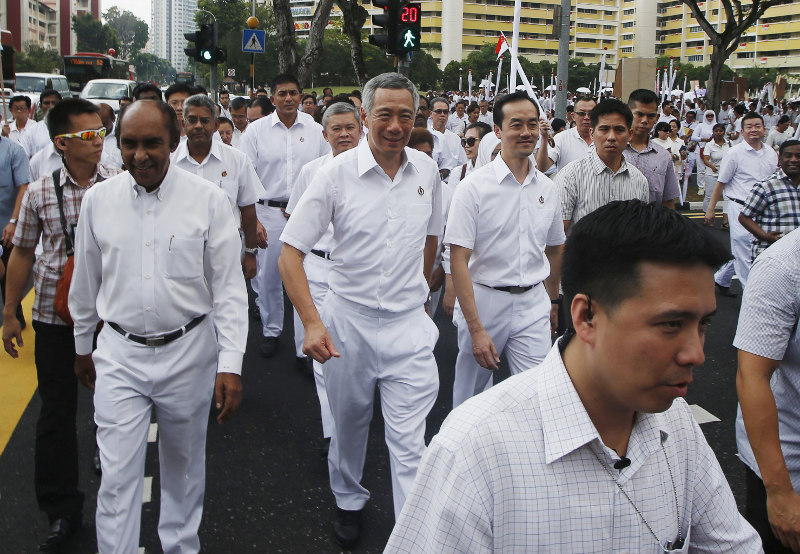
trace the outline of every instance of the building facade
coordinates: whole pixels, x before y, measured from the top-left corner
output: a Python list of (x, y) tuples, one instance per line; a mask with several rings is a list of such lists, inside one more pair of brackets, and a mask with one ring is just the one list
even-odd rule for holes
[(0, 27), (12, 31), (14, 47), (17, 51), (22, 50), (24, 44), (29, 43), (56, 50), (63, 56), (74, 53), (77, 46), (77, 39), (72, 29), (72, 16), (90, 12), (95, 19), (100, 19), (100, 0), (0, 0)]
[(151, 52), (157, 56), (168, 60), (177, 71), (189, 70), (190, 62), (184, 51), (188, 43), (183, 34), (196, 31), (195, 15), (197, 8), (197, 0), (152, 0), (151, 9), (150, 38)]

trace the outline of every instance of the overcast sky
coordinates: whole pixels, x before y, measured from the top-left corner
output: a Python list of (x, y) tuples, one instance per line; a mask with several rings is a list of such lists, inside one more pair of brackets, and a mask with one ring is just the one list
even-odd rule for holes
[(113, 6), (117, 6), (121, 12), (126, 10), (130, 11), (140, 19), (144, 20), (148, 24), (148, 28), (151, 24), (151, 0), (101, 0), (101, 14), (103, 13)]

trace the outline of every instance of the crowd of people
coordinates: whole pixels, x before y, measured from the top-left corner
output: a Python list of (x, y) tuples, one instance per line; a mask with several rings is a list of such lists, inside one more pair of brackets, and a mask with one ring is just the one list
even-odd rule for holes
[[(58, 550), (82, 524), (84, 500), (78, 481), (76, 419), (78, 382), (93, 390), (97, 451), (93, 464), (102, 476), (96, 510), (98, 552), (134, 552), (138, 549), (146, 439), (152, 411), (158, 415), (162, 502), (158, 530), (164, 552), (198, 552), (204, 490), (207, 411), (211, 401), (222, 424), (235, 414), (242, 398), (242, 361), (250, 325), (258, 326), (260, 355), (274, 358), (284, 330), (284, 293), (293, 305), (296, 367), (315, 380), (335, 511), (333, 535), (344, 549), (357, 545), (370, 492), (361, 483), (377, 388), (385, 422), (396, 524), (387, 552), (580, 551), (682, 551), (686, 549), (800, 551), (800, 467), (796, 459), (797, 338), (800, 193), (800, 103), (769, 106), (725, 101), (719, 114), (698, 101), (675, 106), (651, 90), (636, 90), (625, 100), (570, 95), (566, 119), (554, 118), (555, 98), (532, 99), (526, 94), (423, 94), (403, 75), (387, 72), (348, 94), (304, 94), (295, 76), (281, 73), (250, 99), (177, 83), (165, 90), (142, 83), (119, 108), (42, 92), (40, 121), (30, 120), (31, 100), (16, 95), (0, 143), (0, 211), (4, 275), (3, 344), (16, 359), (26, 321), (20, 308), (28, 277), (34, 277), (35, 362), (42, 403), (36, 429), (35, 478), (37, 502), (51, 524), (40, 550)], [(703, 340), (719, 294), (734, 297), (733, 276), (745, 294), (735, 345), (740, 351), (737, 443), (748, 473), (746, 518), (741, 516), (722, 471), (684, 399), (695, 367), (704, 363)], [(425, 444), (425, 419), (441, 391), (434, 349), (440, 333), (432, 319), (440, 304), (458, 330), (452, 412), (430, 445)], [(686, 200), (691, 175), (704, 202), (705, 225), (715, 226), (716, 205), (722, 200), (733, 258), (703, 229), (675, 211)], [(493, 387), (503, 354), (512, 377)]]

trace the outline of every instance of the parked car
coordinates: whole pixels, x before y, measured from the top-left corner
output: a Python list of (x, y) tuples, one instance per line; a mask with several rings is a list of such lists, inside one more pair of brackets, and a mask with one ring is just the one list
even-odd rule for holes
[(43, 73), (16, 73), (16, 89), (18, 94), (23, 94), (31, 98), (32, 103), (31, 118), (35, 114), (39, 101), (39, 96), (42, 90), (47, 89), (53, 89), (59, 92), (63, 98), (68, 98), (72, 97), (66, 77), (62, 75)]
[(119, 79), (96, 79), (88, 82), (84, 87), (80, 94), (80, 98), (88, 100), (96, 104), (106, 103), (112, 107), (116, 113), (119, 111), (119, 99), (126, 96), (133, 97), (133, 91), (137, 84), (135, 81)]

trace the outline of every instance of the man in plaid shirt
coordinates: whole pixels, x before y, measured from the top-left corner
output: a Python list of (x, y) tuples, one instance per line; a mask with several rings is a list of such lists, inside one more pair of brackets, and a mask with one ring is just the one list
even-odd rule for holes
[(800, 140), (787, 140), (781, 146), (779, 152), (779, 169), (767, 179), (754, 185), (739, 216), (739, 221), (753, 236), (751, 243), (752, 261), (772, 243), (800, 226), (800, 152)]
[[(12, 359), (18, 357), (18, 348), (23, 346), (21, 330), (15, 314), (31, 272), (34, 272), (35, 301), (33, 307), (33, 325), (36, 335), (34, 350), (41, 407), (36, 430), (35, 459), (35, 487), (39, 508), (47, 514), (52, 528), (39, 550), (57, 550), (81, 524), (84, 495), (78, 489), (78, 462), (76, 428), (77, 380), (73, 370), (75, 351), (72, 327), (55, 314), (54, 305), (57, 284), (67, 259), (66, 243), (55, 186), (63, 190), (63, 206), (67, 232), (72, 233), (77, 223), (81, 201), (87, 189), (96, 183), (119, 172), (100, 163), (105, 132), (97, 106), (83, 99), (67, 99), (50, 109), (47, 120), (50, 136), (63, 161), (55, 185), (52, 172), (29, 184), (23, 200), (18, 222), (12, 242), (14, 246), (8, 265), (4, 311), (3, 346)], [(34, 250), (41, 236), (44, 252), (34, 261)]]

